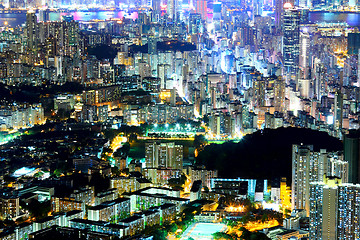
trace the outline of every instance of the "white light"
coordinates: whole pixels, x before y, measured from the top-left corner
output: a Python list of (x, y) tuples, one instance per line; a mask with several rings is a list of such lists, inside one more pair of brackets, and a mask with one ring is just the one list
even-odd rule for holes
[(31, 168), (23, 167), (19, 169), (14, 172), (13, 175), (15, 177), (19, 177), (25, 175), (27, 175), (35, 171), (35, 168)]
[(327, 116), (327, 124), (332, 125), (330, 124), (334, 124), (334, 117), (332, 115), (328, 115), (330, 116)]
[(288, 9), (293, 8), (292, 4), (288, 2), (284, 4), (283, 7), (284, 9)]

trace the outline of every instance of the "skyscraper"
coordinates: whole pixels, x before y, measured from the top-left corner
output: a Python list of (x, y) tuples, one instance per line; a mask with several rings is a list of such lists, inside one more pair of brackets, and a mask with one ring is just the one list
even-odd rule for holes
[(213, 5), (213, 20), (221, 20), (221, 15), (222, 3), (220, 2), (214, 2)]
[(170, 18), (174, 20), (172, 21), (176, 21), (177, 12), (178, 4), (178, 0), (168, 0), (167, 7), (167, 13), (169, 17)]
[(315, 182), (311, 183), (310, 209), (309, 224), (310, 235), (310, 239), (316, 240), (325, 239), (336, 239), (337, 217), (338, 185), (341, 184), (341, 180), (338, 178), (327, 178), (325, 177), (323, 181)]
[(310, 183), (324, 180), (323, 179), (324, 175), (333, 175), (340, 178), (345, 182), (347, 181), (347, 176), (348, 166), (346, 162), (342, 161), (342, 155), (338, 153), (327, 153), (325, 149), (321, 149), (320, 152), (313, 151), (313, 145), (293, 145), (292, 160), (292, 209), (305, 209), (309, 217), (310, 211)]
[(160, 19), (161, 13), (161, 0), (152, 0), (152, 16), (153, 14), (152, 19), (154, 21), (158, 21), (159, 17)]
[(286, 108), (285, 103), (285, 82), (280, 75), (274, 82), (274, 103), (275, 111), (282, 112), (284, 112)]
[(344, 160), (348, 162), (349, 166), (348, 178), (349, 182), (349, 183), (353, 183), (356, 184), (360, 183), (360, 154), (359, 149), (360, 139), (360, 135), (358, 131), (353, 130), (353, 131), (348, 132), (350, 133), (344, 137)]
[(196, 5), (196, 13), (199, 13), (200, 14), (202, 19), (205, 20), (207, 20), (207, 0), (197, 0)]
[(315, 182), (311, 183), (310, 212), (309, 236), (311, 240), (334, 239), (339, 239), (343, 240), (348, 239), (359, 239), (360, 235), (359, 215), (360, 209), (360, 185), (348, 184), (342, 183), (340, 179), (336, 177), (325, 177), (322, 182)]
[(37, 33), (37, 18), (34, 11), (28, 11), (26, 15), (26, 32), (28, 48), (31, 49), (35, 49), (33, 48), (37, 47), (37, 38), (38, 40)]
[(277, 2), (276, 0), (275, 9), (275, 25), (276, 29), (278, 32), (281, 31), (282, 27), (283, 8), (284, 3), (283, 0), (278, 0)]
[(341, 92), (341, 90), (337, 90), (335, 94), (334, 103), (334, 129), (338, 130), (341, 129), (342, 129), (343, 117), (343, 95)]
[(257, 107), (262, 107), (266, 105), (265, 102), (266, 81), (265, 79), (260, 76), (258, 76), (256, 81), (254, 81), (254, 94), (253, 92), (254, 100), (254, 106)]
[(284, 36), (283, 41), (283, 54), (285, 71), (290, 78), (294, 79), (298, 73), (299, 57), (299, 51), (300, 19), (300, 12), (296, 9), (289, 3), (285, 3), (284, 5), (283, 28), (283, 32)]
[(360, 33), (349, 33), (348, 36), (348, 45), (347, 50), (348, 48), (348, 54), (357, 54), (359, 53), (360, 43)]
[(307, 79), (309, 74), (309, 63), (310, 43), (310, 36), (307, 28), (303, 28), (301, 32), (300, 33), (300, 47), (299, 66), (302, 71), (303, 75), (304, 80), (305, 79)]
[[(317, 181), (317, 171), (318, 167), (315, 169), (311, 167), (318, 166), (318, 160), (313, 154), (313, 146), (293, 145), (292, 154), (292, 209), (304, 209), (309, 213), (309, 202), (308, 200), (310, 196), (310, 182)], [(315, 161), (317, 164), (314, 164)]]

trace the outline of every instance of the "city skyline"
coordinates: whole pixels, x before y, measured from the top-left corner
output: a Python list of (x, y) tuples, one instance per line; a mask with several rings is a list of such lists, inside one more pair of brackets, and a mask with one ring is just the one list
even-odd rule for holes
[(360, 0), (138, 0), (90, 1), (2, 0), (0, 6), (0, 239), (8, 240), (47, 239), (99, 239), (148, 240), (181, 239), (185, 240), (230, 239), (360, 239), (360, 31)]

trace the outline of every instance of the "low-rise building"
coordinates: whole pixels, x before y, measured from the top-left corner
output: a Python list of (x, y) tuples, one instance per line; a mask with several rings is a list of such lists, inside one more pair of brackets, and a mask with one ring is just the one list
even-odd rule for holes
[(170, 222), (175, 218), (177, 213), (177, 209), (175, 204), (171, 204), (167, 203), (160, 206), (151, 208), (148, 210), (155, 211), (153, 210), (161, 212), (160, 213), (160, 224), (161, 224), (165, 223)]
[(95, 199), (95, 195), (94, 186), (87, 186), (87, 187), (79, 189), (74, 190), (74, 191), (70, 196), (71, 199), (72, 197), (75, 201), (79, 201), (84, 203), (87, 205), (94, 205)]
[(137, 216), (135, 215), (128, 218), (122, 220), (118, 223), (129, 227), (129, 235), (132, 236), (144, 230), (145, 228), (145, 220), (141, 216)]
[(98, 193), (95, 197), (95, 205), (98, 205), (104, 202), (111, 201), (112, 201), (116, 199), (118, 195), (116, 192), (117, 190), (114, 188), (113, 188), (103, 192)]
[(110, 187), (115, 189), (117, 190), (117, 194), (120, 195), (124, 193), (125, 192), (129, 193), (132, 192), (148, 187), (151, 185), (151, 182), (148, 180), (144, 178), (130, 177), (116, 177), (118, 178), (114, 178), (110, 179)]
[(127, 236), (129, 236), (129, 227), (125, 225), (119, 224), (113, 224), (108, 222), (100, 221), (95, 221), (83, 219), (74, 219), (70, 221), (70, 225), (72, 228), (81, 229), (87, 229), (94, 232), (97, 232), (110, 234), (118, 236), (120, 238)]
[(144, 176), (149, 180), (155, 185), (158, 186), (162, 186), (168, 184), (168, 181), (173, 178), (180, 178), (182, 173), (182, 171), (181, 169), (177, 169), (157, 168), (145, 168), (143, 171)]
[(14, 218), (18, 217), (20, 213), (19, 197), (17, 195), (13, 195), (9, 194), (10, 195), (4, 195), (0, 197), (0, 217), (1, 219)]
[(147, 188), (143, 189), (125, 195), (130, 198), (130, 211), (133, 212), (139, 211), (143, 211), (155, 206), (159, 206), (168, 203), (172, 203), (176, 205), (178, 211), (180, 211), (181, 206), (190, 202), (190, 200), (185, 198), (179, 198), (180, 191), (175, 190), (168, 188), (152, 187)]
[(116, 222), (120, 220), (121, 219), (128, 217), (130, 214), (130, 199), (128, 198), (118, 198), (112, 201), (104, 202), (102, 204), (88, 208), (88, 219), (94, 221), (105, 221)]
[(202, 184), (201, 180), (197, 180), (195, 181), (194, 181), (190, 190), (190, 201), (198, 200), (202, 198), (201, 197)]
[(143, 211), (139, 213), (136, 213), (137, 216), (140, 216), (145, 219), (144, 220), (145, 228), (146, 226), (150, 226), (159, 225), (161, 222), (161, 215), (160, 211), (153, 209), (155, 210), (149, 210)]
[(51, 216), (44, 218), (40, 220), (33, 222), (33, 230), (34, 232), (42, 230), (53, 226), (58, 224), (58, 222), (57, 217)]
[(66, 198), (52, 197), (51, 200), (51, 207), (53, 212), (66, 212), (76, 210), (85, 211), (85, 203), (81, 201), (77, 201), (73, 198)]
[(203, 211), (203, 212), (199, 214), (194, 216), (195, 221), (202, 222), (209, 222), (207, 223), (215, 222), (219, 222), (225, 217), (224, 212), (216, 211)]
[(45, 229), (40, 230), (32, 233), (29, 235), (29, 239), (50, 239), (54, 238), (59, 239), (92, 239), (111, 240), (116, 239), (116, 235), (99, 232), (96, 232), (85, 230), (73, 228), (65, 227), (53, 226), (53, 227)]

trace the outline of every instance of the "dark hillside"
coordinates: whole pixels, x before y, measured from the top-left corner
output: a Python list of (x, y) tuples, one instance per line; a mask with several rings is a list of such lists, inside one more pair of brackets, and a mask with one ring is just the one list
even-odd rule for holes
[(326, 133), (309, 129), (295, 128), (281, 128), (277, 129), (267, 129), (250, 134), (245, 136), (239, 143), (227, 142), (223, 144), (213, 144), (206, 146), (204, 150), (200, 152), (196, 160), (197, 164), (203, 164), (209, 169), (218, 169), (220, 177), (233, 178), (237, 177), (248, 178), (259, 178), (270, 179), (282, 177), (287, 177), (288, 180), (291, 179), (291, 160), (292, 144), (299, 144), (301, 143), (314, 145), (314, 150), (325, 149), (328, 151), (338, 151), (343, 149), (342, 142), (336, 138), (330, 136)]

